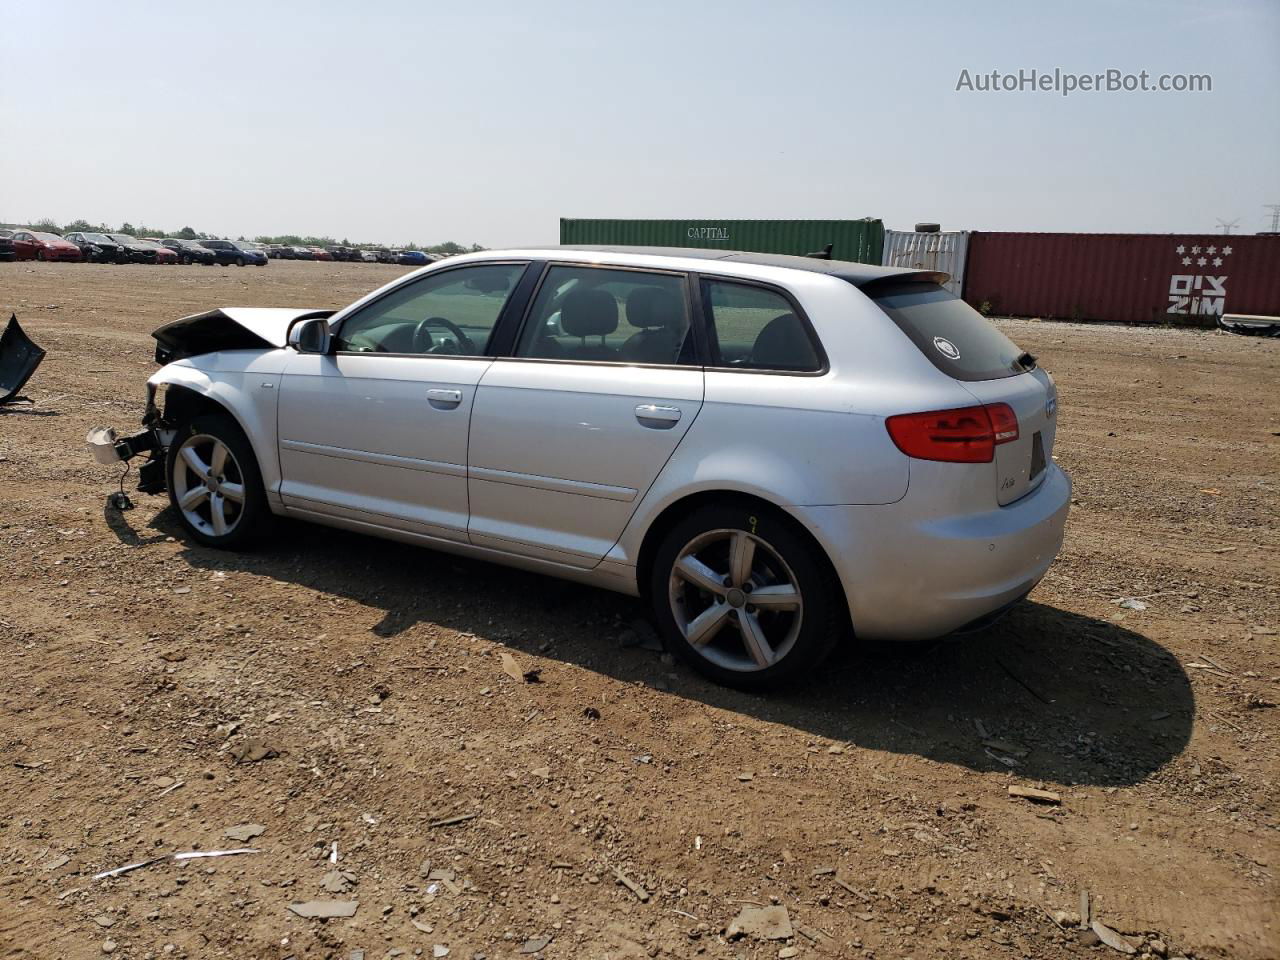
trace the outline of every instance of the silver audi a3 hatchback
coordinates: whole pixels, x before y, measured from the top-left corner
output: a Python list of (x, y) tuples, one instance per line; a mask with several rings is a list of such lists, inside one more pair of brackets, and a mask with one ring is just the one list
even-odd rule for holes
[(836, 643), (852, 639), (920, 640), (983, 624), (1029, 593), (1060, 550), (1071, 482), (1052, 460), (1057, 400), (1053, 379), (1027, 354), (941, 285), (943, 274), (826, 260), (710, 250), (547, 247), (460, 256), (412, 272), (339, 311), (226, 307), (177, 320), (154, 332), (161, 369), (150, 379), (145, 429), (108, 447), (118, 457), (147, 453), (140, 488), (167, 494), (191, 538), (210, 547), (240, 548), (269, 534), (272, 515), (290, 516), (502, 563), (647, 598), (669, 649), (720, 683), (759, 689), (812, 672)]

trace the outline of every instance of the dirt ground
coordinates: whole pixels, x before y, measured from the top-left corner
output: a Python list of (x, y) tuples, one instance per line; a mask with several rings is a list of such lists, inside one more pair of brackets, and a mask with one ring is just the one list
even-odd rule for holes
[[(175, 317), (216, 305), (340, 306), (403, 271), (383, 265), (273, 262), (267, 269), (0, 264), (0, 319), (13, 311), (50, 354), (26, 390), (35, 405), (0, 408), (0, 642), (8, 677), (0, 693), (0, 958), (380, 958), (391, 955), (462, 958), (1084, 957), (1114, 952), (1075, 928), (1083, 892), (1100, 920), (1153, 955), (1255, 958), (1280, 956), (1278, 804), (1280, 569), (1280, 343), (1202, 332), (1004, 321), (1001, 325), (1055, 375), (1062, 395), (1057, 457), (1077, 485), (1063, 555), (1033, 596), (990, 631), (923, 649), (848, 647), (812, 686), (765, 698), (717, 689), (647, 647), (643, 606), (629, 598), (351, 534), (291, 523), (269, 549), (228, 555), (185, 543), (164, 499), (137, 495), (135, 511), (106, 510), (118, 471), (92, 463), (82, 444), (92, 426), (135, 427), (153, 367), (151, 329)], [(96, 882), (93, 873), (171, 852), (248, 847), (259, 853), (155, 865)], [(729, 930), (740, 911), (776, 903), (787, 911), (781, 940)], [(359, 901), (351, 918), (303, 919), (288, 907), (312, 900)], [(1008, 796), (1013, 785), (1057, 791), (1057, 807)], [(503, 669), (503, 652), (541, 682), (514, 681)]]

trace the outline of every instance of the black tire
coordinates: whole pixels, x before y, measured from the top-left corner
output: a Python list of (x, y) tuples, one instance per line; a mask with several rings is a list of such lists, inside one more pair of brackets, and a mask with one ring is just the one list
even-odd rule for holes
[[(259, 467), (249, 441), (234, 419), (225, 414), (205, 414), (194, 418), (179, 429), (166, 454), (166, 479), (171, 506), (190, 537), (205, 546), (231, 550), (240, 550), (251, 546), (270, 531), (274, 518), (267, 503)], [(187, 482), (180, 482), (176, 472), (180, 468), (186, 472), (185, 480), (195, 479), (195, 472), (180, 457), (180, 450), (189, 441), (197, 439), (195, 446), (198, 452), (204, 448), (197, 438), (210, 438), (224, 444), (231, 454), (225, 476), (232, 483), (238, 482), (243, 491), (243, 499), (235, 514), (233, 524), (227, 532), (219, 535), (212, 531), (212, 524), (206, 524), (204, 529), (194, 524), (179, 504), (179, 491), (192, 485)], [(212, 503), (212, 498), (206, 498), (205, 505)], [(199, 517), (201, 507), (193, 510)]]
[[(702, 506), (678, 522), (663, 539), (656, 552), (649, 578), (649, 596), (653, 612), (668, 649), (702, 674), (723, 685), (749, 690), (766, 690), (811, 676), (836, 643), (850, 632), (843, 589), (819, 547), (794, 520), (775, 508), (743, 501)], [(717, 602), (706, 592), (680, 579), (673, 588), (673, 567), (687, 547), (711, 537), (707, 551), (718, 550), (717, 536), (735, 539), (738, 533), (749, 536), (756, 554), (751, 579), (761, 581), (753, 589), (793, 580), (802, 602), (798, 611), (770, 611), (750, 605), (750, 591), (728, 590), (722, 602), (729, 615), (704, 653), (689, 642), (674, 610), (689, 610), (688, 621)], [(746, 647), (739, 618), (753, 613), (755, 624), (762, 625), (771, 642), (782, 639), (768, 650), (779, 658), (767, 666), (736, 667), (715, 660), (734, 660)], [(690, 603), (700, 604), (698, 612), (685, 606)]]
[(43, 250), (38, 250), (37, 252), (36, 259), (40, 261), (46, 261), (46, 255)]
[(235, 264), (239, 267), (243, 267), (247, 264), (243, 257), (237, 257), (235, 260)]

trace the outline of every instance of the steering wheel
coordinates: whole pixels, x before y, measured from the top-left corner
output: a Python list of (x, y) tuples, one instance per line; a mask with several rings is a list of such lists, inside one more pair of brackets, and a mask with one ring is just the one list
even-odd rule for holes
[(413, 339), (413, 348), (416, 353), (439, 352), (447, 352), (441, 349), (445, 344), (435, 345), (434, 340), (430, 332), (430, 327), (444, 327), (453, 335), (457, 344), (457, 349), (449, 352), (466, 352), (472, 354), (476, 353), (475, 345), (467, 335), (454, 323), (442, 317), (429, 317), (419, 322), (414, 330)]

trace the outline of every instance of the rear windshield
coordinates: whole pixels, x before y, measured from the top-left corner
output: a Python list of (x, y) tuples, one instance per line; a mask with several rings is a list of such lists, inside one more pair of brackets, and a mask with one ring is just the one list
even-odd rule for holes
[(868, 292), (872, 299), (912, 341), (937, 368), (957, 380), (968, 381), (990, 380), (1014, 376), (1033, 369), (1035, 361), (963, 300), (934, 283), (904, 283), (875, 288)]

